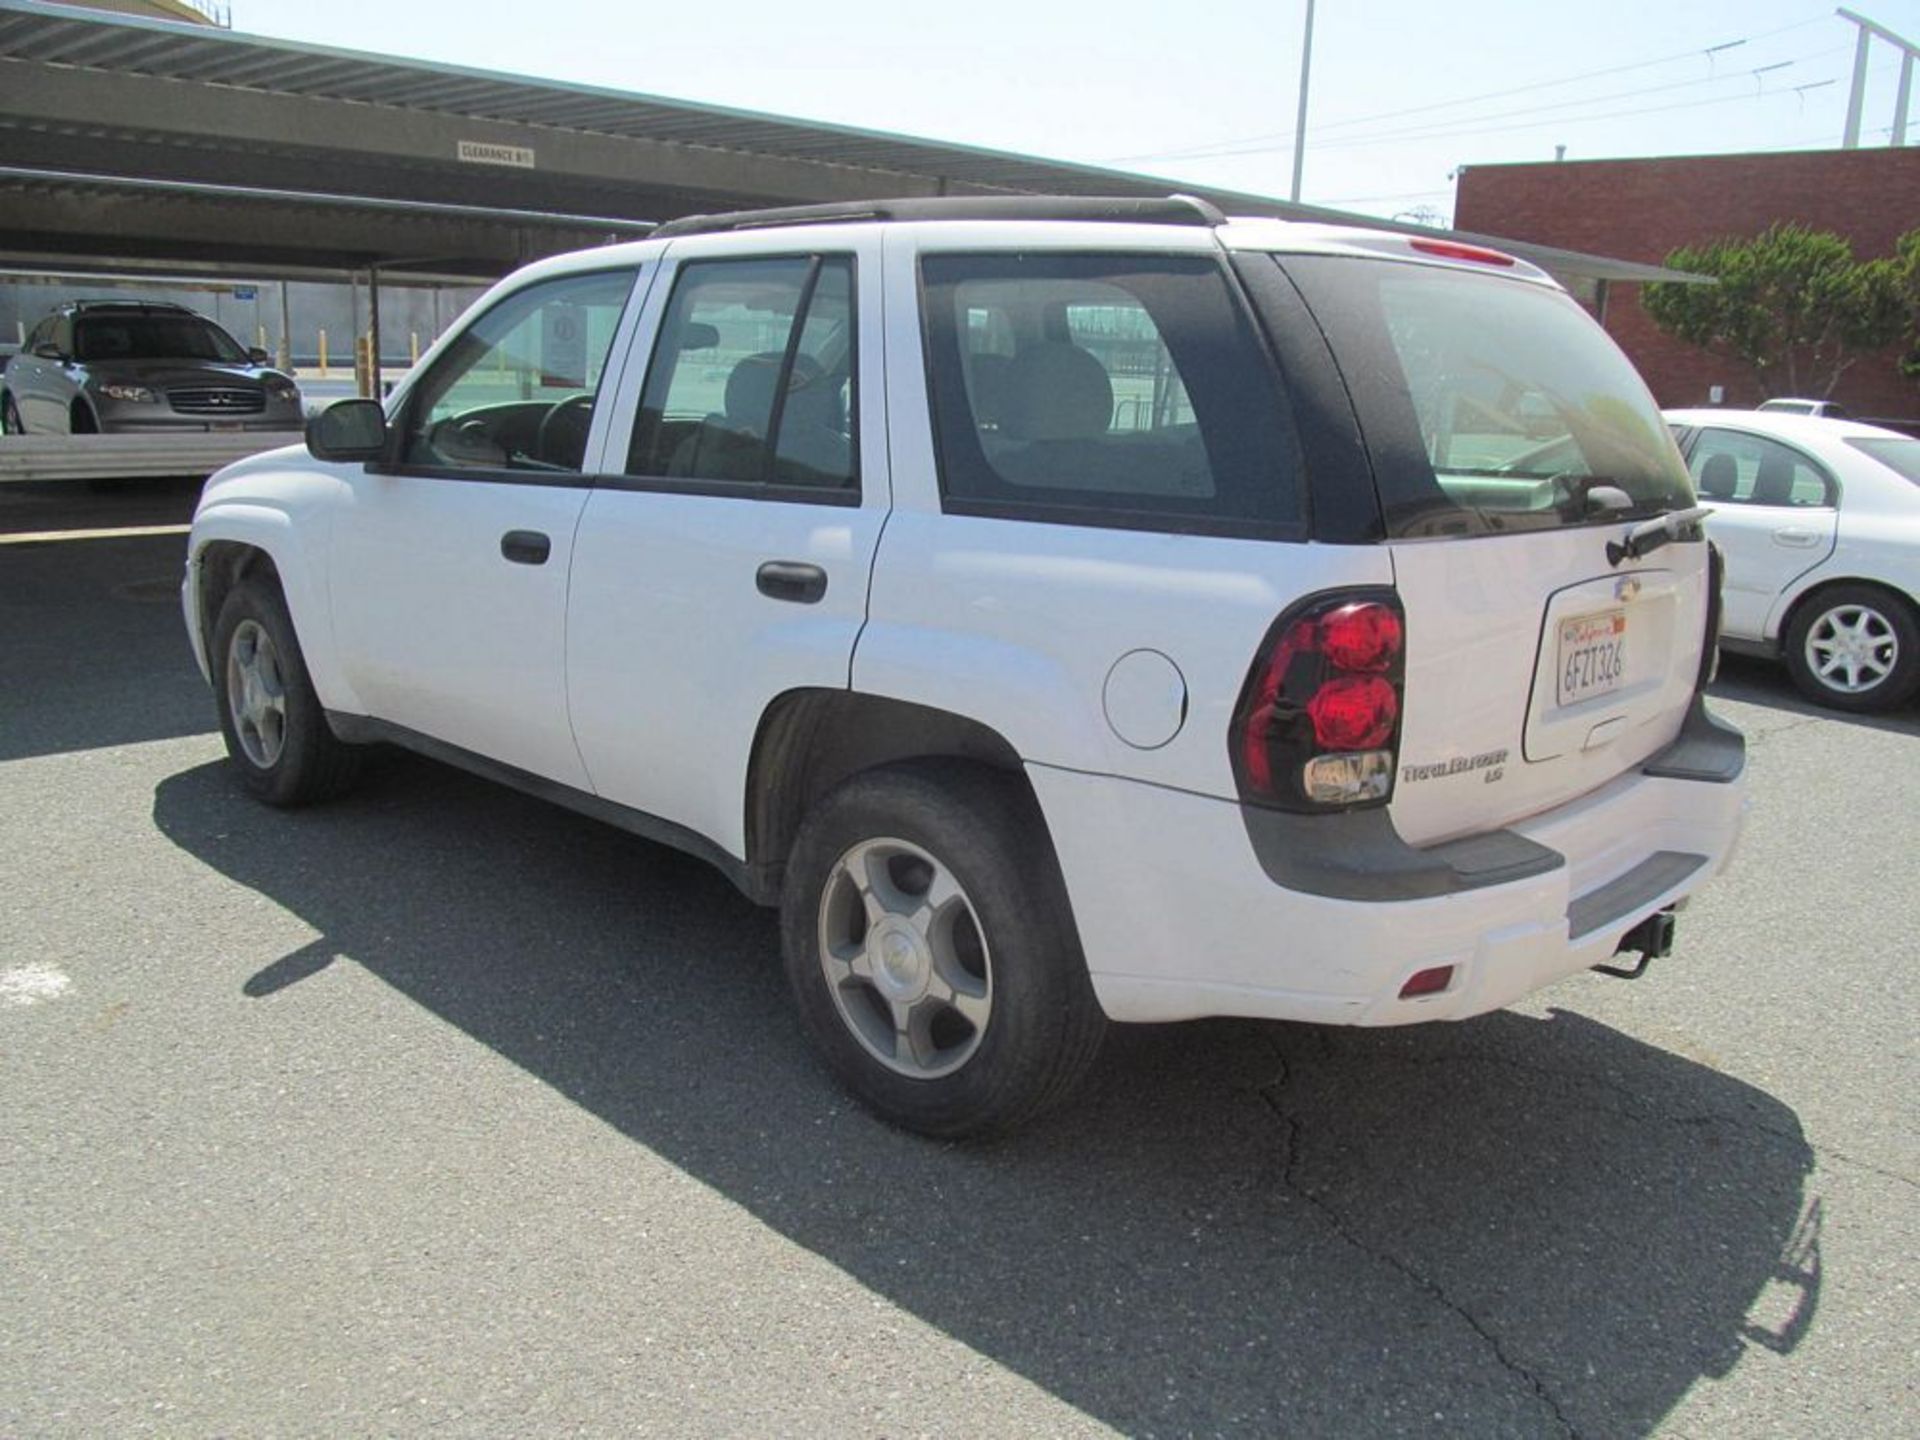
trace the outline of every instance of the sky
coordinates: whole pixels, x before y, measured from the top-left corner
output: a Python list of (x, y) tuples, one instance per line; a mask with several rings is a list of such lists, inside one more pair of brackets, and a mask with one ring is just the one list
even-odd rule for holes
[[(526, 5), (444, 0), (228, 0), (234, 30), (816, 120), (1123, 169), (1183, 182), (1285, 197), (1290, 186), (1306, 0), (1115, 0), (1099, 5), (983, 0), (941, 6), (872, 0), (801, 6), (790, 0), (730, 0), (725, 4), (548, 0)], [(1546, 0), (1318, 0), (1313, 36), (1302, 201), (1373, 215), (1447, 221), (1459, 166), (1568, 159), (1839, 148), (1852, 70), (1856, 27), (1811, 0), (1608, 0), (1599, 4)], [(1871, 51), (1862, 144), (1888, 144), (1901, 55), (1877, 41)], [(1854, 0), (1848, 8), (1920, 44), (1920, 0)], [(1907, 138), (1920, 144), (1920, 93)]]

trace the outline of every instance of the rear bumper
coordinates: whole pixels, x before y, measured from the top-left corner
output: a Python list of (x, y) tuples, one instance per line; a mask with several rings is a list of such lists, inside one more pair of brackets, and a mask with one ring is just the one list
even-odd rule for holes
[[(1737, 844), (1746, 802), (1740, 771), (1656, 759), (1600, 789), (1502, 833), (1520, 850), (1550, 852), (1556, 864), (1518, 866), (1507, 879), (1479, 876), (1465, 886), (1409, 898), (1345, 898), (1281, 885), (1255, 852), (1237, 804), (1149, 785), (1034, 766), (1029, 770), (1055, 840), (1097, 996), (1111, 1019), (1166, 1021), (1225, 1015), (1330, 1023), (1382, 1025), (1465, 1018), (1493, 1010), (1612, 956), (1621, 937), (1647, 916), (1682, 900), (1726, 866)], [(1441, 993), (1402, 1000), (1398, 991), (1412, 974), (1439, 966), (1455, 967), (1450, 985)]]

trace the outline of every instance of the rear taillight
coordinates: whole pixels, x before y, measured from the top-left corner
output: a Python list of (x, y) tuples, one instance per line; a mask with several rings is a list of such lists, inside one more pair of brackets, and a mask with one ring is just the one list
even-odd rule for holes
[(1405, 657), (1404, 617), (1397, 595), (1392, 590), (1370, 589), (1315, 596), (1282, 616), (1270, 630), (1248, 676), (1233, 718), (1229, 740), (1235, 774), (1243, 800), (1301, 812), (1384, 803), (1392, 794), (1404, 687)]

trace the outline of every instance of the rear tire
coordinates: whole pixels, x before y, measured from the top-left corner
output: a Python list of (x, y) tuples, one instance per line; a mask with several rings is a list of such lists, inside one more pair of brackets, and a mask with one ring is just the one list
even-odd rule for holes
[(210, 661), (221, 726), (231, 765), (242, 786), (261, 801), (278, 806), (296, 806), (328, 798), (347, 789), (358, 776), (362, 753), (334, 737), (311, 682), (283, 596), (273, 583), (250, 577), (234, 587), (223, 602), (214, 629)]
[(864, 1105), (896, 1124), (929, 1136), (949, 1138), (1011, 1130), (1064, 1099), (1095, 1060), (1106, 1022), (1092, 991), (1055, 857), (1033, 799), (1017, 782), (984, 767), (954, 764), (884, 767), (852, 777), (822, 799), (806, 817), (789, 858), (782, 907), (783, 947), (788, 975), (806, 1032), (830, 1069)]
[(1893, 592), (1870, 584), (1841, 584), (1821, 592), (1801, 604), (1789, 627), (1784, 646), (1784, 660), (1797, 687), (1817, 703), (1852, 712), (1877, 711), (1901, 704), (1920, 687), (1920, 626), (1911, 603)]

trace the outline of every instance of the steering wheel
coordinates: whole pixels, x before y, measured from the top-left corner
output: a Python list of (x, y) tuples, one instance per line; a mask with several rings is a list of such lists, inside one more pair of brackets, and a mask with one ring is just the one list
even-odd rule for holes
[[(541, 419), (536, 432), (534, 448), (536, 457), (545, 462), (577, 470), (584, 457), (584, 449), (590, 427), (594, 396), (584, 392), (556, 402)], [(555, 449), (560, 449), (564, 452), (556, 456)]]

